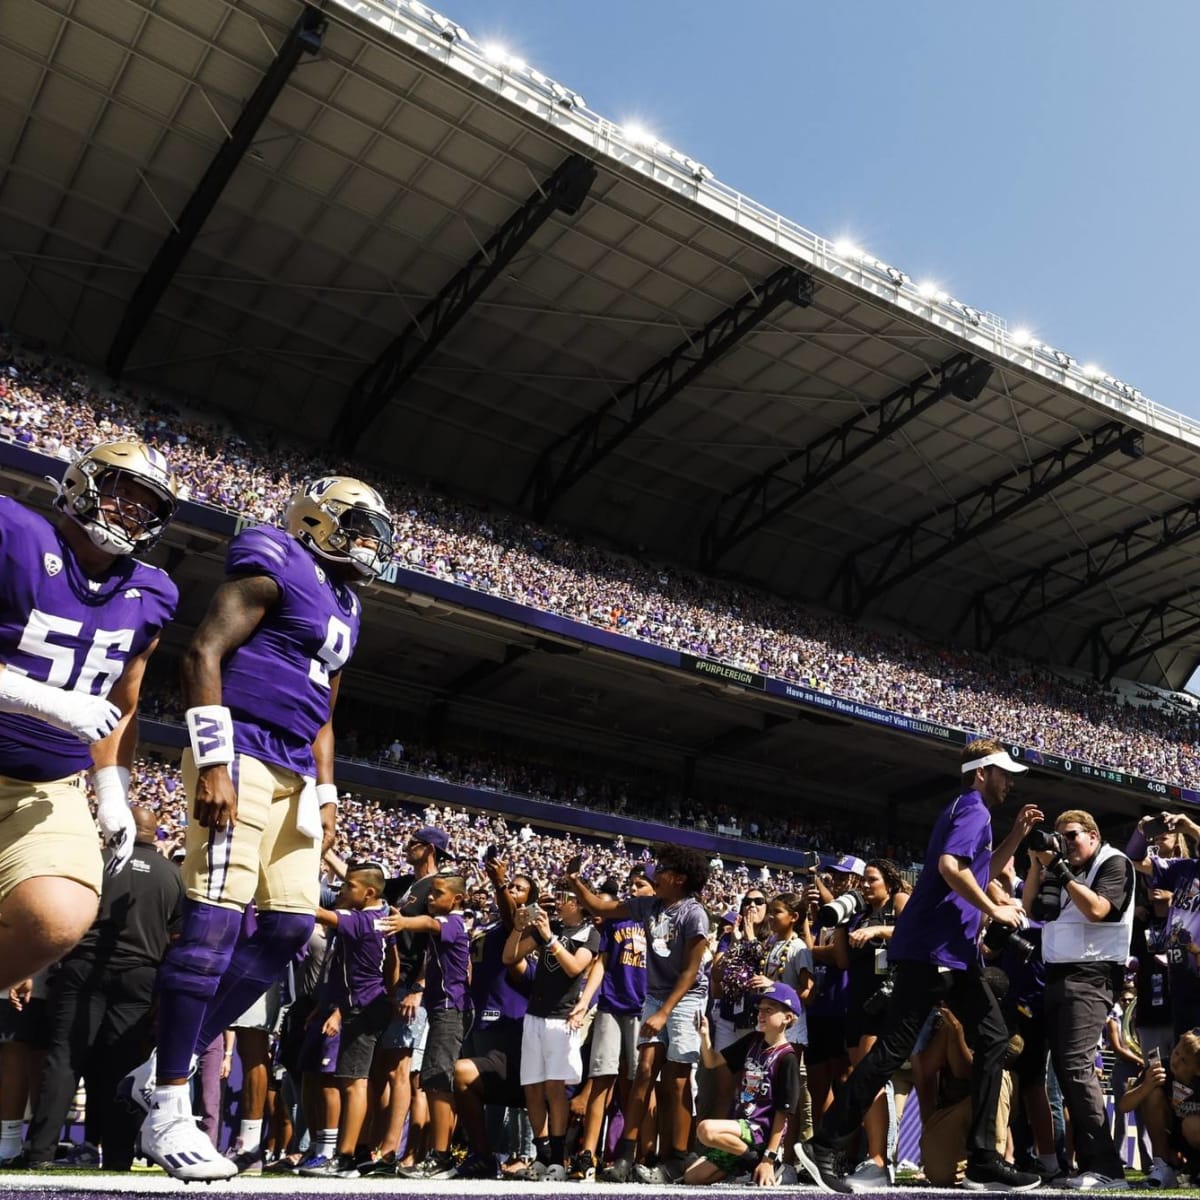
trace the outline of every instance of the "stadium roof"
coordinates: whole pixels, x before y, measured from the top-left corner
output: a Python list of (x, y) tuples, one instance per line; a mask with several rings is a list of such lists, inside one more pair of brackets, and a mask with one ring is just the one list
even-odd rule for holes
[(1027, 341), (990, 314), (916, 284), (899, 269), (811, 234), (723, 185), (685, 154), (595, 116), (571, 90), (472, 40), (445, 18), (406, 0), (327, 0), (322, 23), (295, 0), (10, 0), (0, 8), (0, 313), (14, 327), (93, 362), (121, 366), (128, 383), (177, 389), (206, 403), (506, 506), (522, 503), (554, 520), (924, 634), (1181, 687), (1200, 660), (1200, 603), (1191, 588), (1200, 525), (1199, 426), (1061, 351)]

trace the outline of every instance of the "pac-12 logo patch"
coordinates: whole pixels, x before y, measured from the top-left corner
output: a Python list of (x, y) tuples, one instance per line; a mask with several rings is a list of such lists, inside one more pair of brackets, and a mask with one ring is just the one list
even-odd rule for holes
[(60, 573), (63, 567), (63, 562), (60, 557), (51, 553), (45, 552), (43, 558), (44, 569), (49, 577), (55, 577)]

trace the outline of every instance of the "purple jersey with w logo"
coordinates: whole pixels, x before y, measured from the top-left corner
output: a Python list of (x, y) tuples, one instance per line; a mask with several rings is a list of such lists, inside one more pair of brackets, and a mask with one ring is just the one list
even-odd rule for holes
[(229, 576), (268, 576), (279, 586), (279, 598), (250, 637), (227, 658), (222, 669), (222, 699), (233, 713), (235, 751), (306, 776), (315, 774), (311, 742), (330, 716), (330, 679), (350, 659), (359, 634), (361, 605), (353, 590), (330, 577), (318, 559), (284, 531), (262, 525), (242, 531), (231, 541), (225, 567)]
[[(179, 593), (165, 572), (130, 558), (120, 558), (99, 578), (84, 574), (68, 544), (51, 522), (8, 497), (0, 497), (0, 660), (10, 670), (62, 689), (106, 697), (129, 661), (145, 651), (174, 612)], [(0, 775), (33, 782), (60, 779), (90, 768), (90, 747), (68, 733), (32, 717), (0, 711)]]

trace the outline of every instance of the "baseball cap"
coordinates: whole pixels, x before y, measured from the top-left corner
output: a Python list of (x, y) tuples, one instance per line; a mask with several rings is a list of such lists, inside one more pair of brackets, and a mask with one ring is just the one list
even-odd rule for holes
[(764, 999), (770, 1000), (782, 1006), (792, 1013), (797, 1016), (802, 1015), (802, 1004), (796, 991), (789, 985), (779, 982), (774, 982), (756, 994), (760, 1001)]
[(827, 864), (827, 869), (841, 873), (856, 874), (861, 875), (865, 873), (866, 865), (863, 859), (850, 855), (844, 855)]
[(439, 852), (444, 852), (448, 849), (450, 840), (449, 835), (443, 830), (433, 826), (426, 826), (418, 829), (411, 836), (410, 840), (430, 845)]
[(721, 919), (723, 923), (730, 924), (736, 924), (739, 916), (738, 912), (734, 910), (729, 910), (724, 913)]
[(961, 769), (963, 773), (968, 773), (983, 767), (994, 765), (1009, 773), (1020, 774), (1028, 771), (1029, 767), (1016, 762), (1005, 749), (963, 763)]

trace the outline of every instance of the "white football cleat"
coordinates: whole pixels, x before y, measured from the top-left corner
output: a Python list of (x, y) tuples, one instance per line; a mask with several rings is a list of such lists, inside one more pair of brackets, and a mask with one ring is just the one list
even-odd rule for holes
[(238, 1173), (237, 1163), (218, 1152), (207, 1135), (200, 1130), (186, 1100), (186, 1090), (181, 1088), (182, 1096), (179, 1102), (152, 1107), (142, 1126), (140, 1139), (142, 1155), (164, 1169), (171, 1177), (185, 1181), (209, 1181), (231, 1178)]

